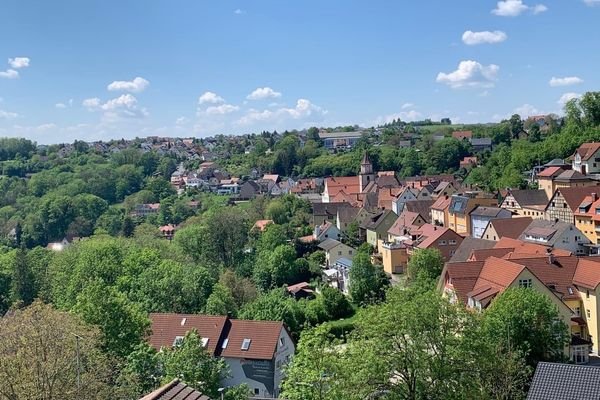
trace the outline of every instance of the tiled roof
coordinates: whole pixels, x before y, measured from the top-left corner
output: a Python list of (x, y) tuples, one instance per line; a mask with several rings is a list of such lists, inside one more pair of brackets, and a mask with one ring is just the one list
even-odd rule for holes
[(346, 202), (331, 202), (329, 203), (316, 203), (312, 204), (313, 211), (313, 215), (325, 216), (326, 215), (336, 216), (339, 209), (352, 206)]
[(559, 175), (554, 179), (557, 181), (563, 181), (582, 180), (590, 180), (590, 178), (584, 175), (577, 171), (573, 170), (566, 170)]
[(260, 220), (256, 221), (254, 225), (253, 224), (253, 229), (257, 229), (262, 232), (263, 231), (266, 229), (267, 225), (272, 224), (275, 222), (272, 220), (267, 219), (265, 220)]
[(579, 299), (579, 294), (575, 289), (573, 283), (574, 275), (578, 266), (579, 259), (575, 256), (559, 257), (558, 256), (552, 257), (552, 264), (550, 257), (546, 256), (532, 258), (532, 257), (517, 259), (511, 259), (510, 261), (524, 266), (536, 276), (537, 278), (558, 295), (558, 297), (565, 300), (570, 299)]
[(360, 193), (361, 189), (358, 175), (350, 177), (335, 177), (325, 178), (326, 186), (329, 196), (334, 196), (342, 190), (349, 194), (353, 194)]
[(526, 228), (530, 225), (532, 221), (532, 217), (524, 217), (520, 218), (502, 219), (504, 218), (490, 220), (489, 224), (492, 225), (498, 235), (499, 239), (506, 237), (514, 239), (517, 239)]
[(493, 248), (496, 242), (488, 240), (474, 238), (469, 236), (465, 237), (453, 255), (450, 260), (451, 263), (460, 262), (466, 262), (471, 254), (473, 250)]
[(420, 214), (406, 210), (404, 210), (396, 220), (392, 226), (387, 232), (392, 235), (399, 236), (404, 234), (403, 230), (412, 227), (417, 219), (419, 218)]
[(434, 202), (433, 200), (418, 200), (414, 201), (410, 201), (405, 203), (404, 210), (419, 213), (429, 224), (431, 221), (430, 210)]
[(588, 160), (596, 154), (600, 149), (600, 143), (584, 143), (576, 150), (576, 154), (580, 155), (583, 161), (587, 161)]
[(519, 237), (520, 241), (528, 242), (527, 236), (530, 235), (536, 237), (541, 237), (547, 240), (544, 244), (548, 246), (553, 246), (558, 239), (562, 238), (561, 234), (570, 229), (574, 229), (574, 225), (559, 221), (552, 221), (537, 219), (539, 220), (533, 220), (530, 224)]
[(178, 379), (174, 379), (174, 380), (143, 397), (139, 400), (209, 400), (209, 397), (186, 385)]
[(438, 239), (447, 233), (450, 232), (452, 236), (456, 236), (457, 242), (462, 241), (462, 237), (449, 228), (441, 227), (436, 226), (431, 224), (425, 224), (420, 227), (417, 230), (418, 235), (423, 239), (418, 243), (417, 247), (422, 249), (427, 248), (436, 243)]
[[(229, 320), (231, 324), (229, 332), (226, 334), (227, 346), (223, 348), (220, 354), (223, 357), (253, 359), (271, 360), (274, 356), (281, 331), (284, 327), (282, 322), (239, 320)], [(242, 345), (245, 339), (250, 339), (250, 345), (247, 350), (242, 350)]]
[(573, 283), (587, 288), (594, 289), (600, 284), (600, 262), (596, 262), (595, 259), (586, 259), (582, 258), (580, 260), (573, 278)]
[(460, 140), (461, 139), (468, 138), (468, 139), (472, 138), (472, 131), (455, 131), (452, 133), (452, 137)]
[(585, 197), (597, 192), (600, 196), (600, 187), (596, 186), (589, 186), (587, 187), (582, 187), (560, 188), (555, 191), (560, 193), (569, 207), (573, 212), (577, 211), (578, 207), (585, 198)]
[(502, 258), (509, 253), (513, 252), (515, 250), (512, 248), (491, 248), (487, 249), (481, 249), (473, 250), (468, 260), (479, 261), (485, 261), (487, 258), (492, 257)]
[(436, 199), (436, 200), (431, 206), (430, 208), (433, 209), (443, 211), (447, 209), (450, 204), (451, 200), (451, 196), (441, 196)]
[(331, 238), (327, 238), (322, 242), (318, 245), (318, 247), (326, 251), (328, 251), (338, 246), (338, 245), (342, 245), (342, 243), (336, 240)]
[(474, 290), (481, 286), (491, 285), (500, 289), (503, 290), (509, 286), (525, 268), (524, 266), (511, 261), (509, 261), (495, 257), (489, 257), (485, 262), (478, 279), (475, 285)]
[(476, 208), (472, 210), (470, 214), (473, 216), (490, 217), (494, 218), (504, 211), (504, 209), (496, 207), (481, 206), (477, 206)]
[(510, 194), (514, 197), (516, 201), (521, 207), (535, 205), (541, 205), (545, 206), (549, 200), (547, 196), (546, 191), (542, 190), (510, 190)]
[(466, 294), (472, 290), (482, 269), (484, 262), (473, 262), (445, 263), (444, 270), (442, 273), (442, 278), (448, 276), (451, 280), (452, 285), (456, 294), (463, 303), (467, 303), (467, 298)]
[(550, 400), (565, 399), (590, 400), (600, 398), (600, 367), (541, 362), (537, 366), (528, 394), (527, 400)]

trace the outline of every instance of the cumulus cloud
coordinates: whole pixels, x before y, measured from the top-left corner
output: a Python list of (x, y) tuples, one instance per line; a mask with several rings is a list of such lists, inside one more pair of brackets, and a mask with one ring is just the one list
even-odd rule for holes
[(310, 101), (306, 99), (298, 99), (294, 108), (289, 108), (284, 107), (274, 110), (263, 110), (263, 111), (251, 109), (241, 118), (237, 122), (238, 125), (250, 125), (259, 121), (280, 122), (289, 119), (295, 120), (312, 118), (319, 119), (323, 117), (328, 111), (314, 104)]
[(9, 58), (7, 63), (11, 66), (10, 67), (14, 69), (18, 69), (28, 67), (30, 63), (30, 59), (27, 57), (16, 57), (14, 58)]
[(436, 82), (446, 84), (452, 88), (479, 87), (489, 88), (494, 86), (497, 76), (499, 70), (499, 66), (492, 64), (485, 66), (476, 61), (466, 60), (459, 63), (457, 70), (449, 73), (440, 72), (437, 76)]
[(82, 105), (86, 108), (90, 109), (94, 109), (99, 107), (101, 103), (101, 101), (100, 99), (96, 97), (97, 98), (90, 98), (83, 100)]
[(522, 0), (504, 0), (497, 2), (497, 7), (491, 11), (492, 13), (499, 16), (508, 17), (515, 17), (520, 15), (527, 11), (537, 14), (547, 11), (548, 8), (544, 4), (539, 4), (532, 6), (525, 5)]
[(199, 105), (200, 104), (218, 104), (223, 103), (226, 101), (224, 99), (213, 92), (207, 91), (200, 96), (198, 100)]
[(414, 104), (412, 103), (404, 103), (401, 107), (401, 109), (405, 109), (414, 107)]
[(468, 45), (491, 44), (501, 43), (507, 39), (507, 36), (505, 32), (497, 30), (495, 31), (487, 31), (475, 32), (468, 30), (463, 33), (462, 38), (463, 42)]
[(239, 107), (234, 105), (228, 104), (220, 104), (222, 105), (208, 107), (205, 111), (207, 115), (223, 115), (231, 113), (239, 110)]
[(188, 118), (182, 116), (178, 118), (177, 118), (175, 122), (176, 125), (184, 125), (188, 123), (189, 122)]
[(0, 119), (13, 119), (18, 117), (19, 115), (16, 113), (3, 110), (0, 109)]
[(258, 88), (256, 89), (246, 97), (249, 100), (260, 100), (272, 98), (277, 98), (281, 97), (282, 93), (274, 91), (272, 88), (268, 87), (264, 87), (262, 88)]
[(523, 118), (525, 118), (529, 116), (536, 115), (545, 114), (535, 107), (529, 104), (525, 104), (521, 106), (514, 109), (514, 113), (518, 114)]
[(563, 78), (556, 77), (552, 77), (550, 81), (549, 80), (549, 85), (553, 87), (568, 86), (583, 83), (583, 79), (580, 78), (575, 76), (571, 76), (567, 77), (561, 77)]
[(581, 94), (580, 94), (573, 92), (567, 92), (569, 93), (564, 93), (557, 102), (559, 105), (563, 106), (568, 102), (571, 100), (581, 97)]
[(19, 72), (13, 69), (9, 69), (5, 71), (0, 71), (0, 78), (13, 79), (15, 79), (19, 77)]
[(93, 98), (85, 99), (82, 104), (90, 111), (104, 111), (104, 117), (110, 120), (115, 120), (121, 117), (128, 118), (141, 118), (149, 115), (149, 114), (146, 108), (139, 108), (137, 99), (132, 94), (124, 94), (120, 96), (109, 100), (104, 103), (98, 98)]
[(136, 93), (142, 92), (144, 90), (150, 85), (149, 81), (141, 77), (136, 77), (131, 81), (114, 81), (107, 86), (107, 90), (112, 91), (124, 91)]
[(371, 125), (375, 126), (390, 123), (395, 120), (399, 119), (406, 122), (421, 120), (423, 119), (423, 114), (415, 110), (409, 110), (377, 117), (377, 118), (366, 125)]

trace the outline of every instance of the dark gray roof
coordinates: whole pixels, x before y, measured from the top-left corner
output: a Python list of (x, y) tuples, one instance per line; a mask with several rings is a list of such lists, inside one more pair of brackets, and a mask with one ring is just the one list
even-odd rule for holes
[(347, 222), (349, 223), (355, 220), (356, 217), (360, 210), (360, 208), (354, 207), (340, 207), (342, 208), (338, 208), (338, 214), (337, 214), (341, 222)]
[(595, 400), (600, 399), (600, 368), (598, 367), (541, 362), (537, 366), (527, 397), (528, 400), (555, 400), (560, 399), (571, 400)]
[(341, 202), (335, 203), (316, 203), (312, 204), (313, 210), (313, 215), (329, 215), (336, 216), (338, 209), (347, 207), (351, 207), (351, 203)]
[(474, 138), (470, 139), (470, 141), (473, 146), (491, 146), (492, 144), (492, 140), (489, 138)]
[(326, 239), (318, 245), (318, 247), (326, 251), (328, 251), (343, 243), (336, 240), (329, 238), (327, 239)]
[(546, 205), (549, 200), (545, 191), (543, 190), (511, 190), (510, 192), (517, 202), (521, 207), (525, 206), (536, 205)]
[(565, 164), (564, 160), (560, 159), (554, 159), (549, 162), (543, 165), (544, 167), (557, 166), (564, 166), (571, 165), (566, 163)]
[[(523, 231), (519, 237), (519, 240), (528, 242), (532, 242), (526, 238), (529, 235), (546, 239), (547, 240), (541, 244), (548, 246), (554, 246), (558, 239), (562, 239), (562, 234), (569, 229), (578, 229), (572, 224), (566, 223), (562, 221), (536, 219), (531, 222), (527, 228)], [(582, 235), (582, 240), (586, 240), (585, 236)]]
[(418, 213), (425, 219), (427, 223), (431, 223), (431, 207), (435, 202), (435, 200), (418, 200), (414, 201), (409, 201), (405, 203), (404, 210), (412, 212)]
[(470, 236), (466, 236), (463, 240), (449, 261), (450, 263), (459, 262), (463, 262), (467, 261), (473, 250), (485, 249), (489, 249), (495, 246), (496, 242), (488, 240), (474, 238)]
[(453, 213), (460, 214), (464, 214), (466, 210), (468, 204), (469, 198), (464, 196), (454, 195), (453, 197), (452, 195), (450, 206), (448, 210)]
[(496, 207), (481, 206), (477, 206), (476, 208), (471, 211), (471, 215), (474, 216), (489, 217), (494, 218), (498, 216), (504, 209)]

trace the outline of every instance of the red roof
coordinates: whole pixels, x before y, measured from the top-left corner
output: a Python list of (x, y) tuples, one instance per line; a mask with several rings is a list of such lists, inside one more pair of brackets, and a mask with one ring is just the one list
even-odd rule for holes
[(564, 169), (560, 167), (555, 166), (553, 167), (548, 167), (542, 171), (536, 176), (540, 177), (553, 177), (558, 175), (564, 171)]
[(596, 261), (593, 259), (585, 259), (581, 258), (579, 262), (578, 266), (573, 278), (573, 283), (588, 288), (595, 290), (600, 283), (600, 260)]
[[(227, 345), (221, 352), (221, 357), (272, 360), (276, 351), (279, 337), (284, 326), (282, 322), (239, 320), (230, 320), (231, 324), (230, 330), (227, 335)], [(245, 339), (250, 339), (250, 343), (247, 350), (242, 350), (242, 345)]]
[(431, 207), (431, 209), (433, 209), (441, 211), (445, 211), (448, 207), (449, 206), (451, 201), (451, 197), (449, 196), (441, 196), (436, 199), (436, 200)]
[(472, 131), (456, 131), (452, 133), (452, 137), (460, 140), (465, 139), (469, 139), (473, 137)]
[(266, 229), (267, 225), (274, 223), (274, 221), (272, 220), (267, 219), (265, 220), (260, 220), (256, 221), (254, 225), (253, 224), (253, 229), (257, 229), (262, 232), (263, 231)]
[(343, 191), (348, 194), (357, 194), (361, 192), (360, 182), (358, 176), (354, 176), (350, 177), (331, 177), (326, 179), (325, 183), (328, 195), (330, 196), (334, 196), (341, 191)]
[(580, 155), (583, 161), (589, 160), (592, 157), (599, 151), (600, 151), (600, 143), (584, 143), (576, 150), (576, 154)]

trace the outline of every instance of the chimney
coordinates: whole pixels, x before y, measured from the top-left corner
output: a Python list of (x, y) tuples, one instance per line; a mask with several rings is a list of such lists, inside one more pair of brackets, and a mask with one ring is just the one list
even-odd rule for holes
[(552, 249), (548, 248), (547, 251), (548, 258), (548, 262), (551, 266), (552, 265), (555, 263), (555, 259), (553, 253), (552, 254)]
[(597, 193), (591, 193), (592, 200), (593, 202), (597, 201), (598, 197), (597, 198)]

